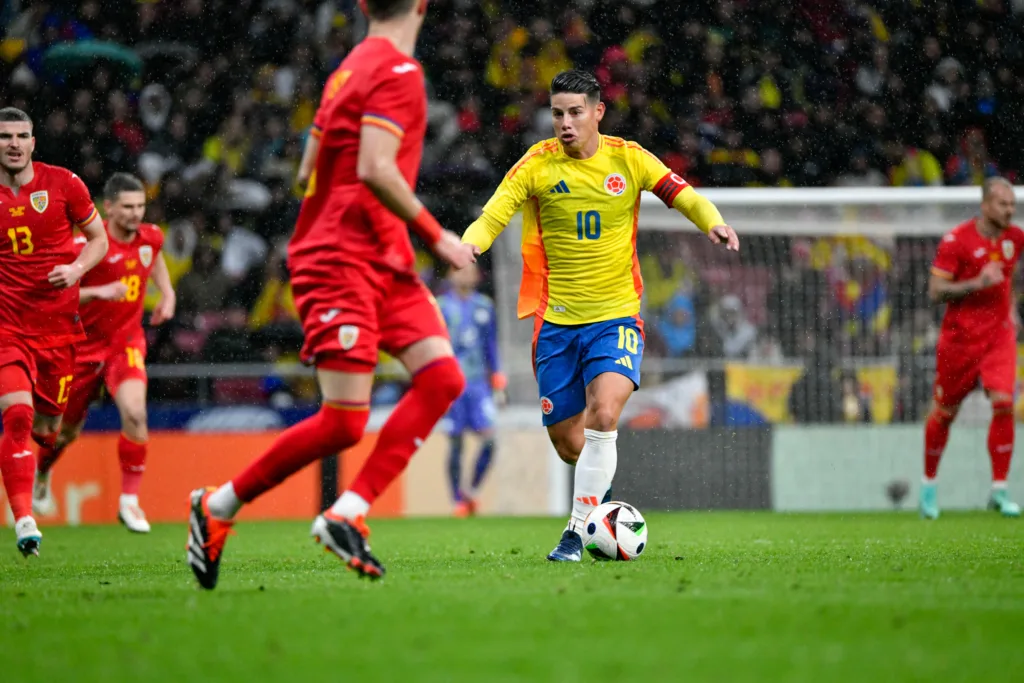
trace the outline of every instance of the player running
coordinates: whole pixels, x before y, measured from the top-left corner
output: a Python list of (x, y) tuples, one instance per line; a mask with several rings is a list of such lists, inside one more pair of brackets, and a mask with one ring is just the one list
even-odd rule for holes
[[(74, 368), (73, 344), (84, 337), (78, 314), (78, 280), (106, 254), (107, 235), (84, 182), (67, 169), (31, 161), (35, 145), (32, 120), (25, 112), (11, 107), (0, 109), (0, 311), (0, 409), (4, 434), (0, 440), (0, 472), (14, 518), (18, 549), (25, 556), (38, 554), (42, 536), (31, 513), (35, 457), (28, 443), (30, 436), (41, 445), (53, 444), (69, 396)], [(73, 231), (76, 226), (86, 235), (87, 243), (76, 258)]]
[(925, 426), (924, 477), (920, 495), (920, 513), (926, 520), (939, 517), (936, 480), (939, 463), (948, 439), (949, 429), (963, 400), (980, 384), (991, 402), (993, 411), (988, 438), (988, 447), (992, 470), (992, 486), (989, 507), (1008, 517), (1019, 517), (1021, 507), (1009, 498), (1006, 486), (1013, 451), (1014, 433), (1013, 397), (1016, 380), (1016, 331), (1020, 324), (1012, 291), (1012, 277), (1018, 257), (1024, 250), (1024, 231), (1011, 223), (1015, 210), (1015, 198), (1012, 185), (1001, 177), (986, 179), (982, 191), (981, 215), (957, 226), (940, 241), (929, 282), (929, 296), (935, 303), (947, 303), (936, 351), (937, 359), (933, 407)]
[(579, 531), (585, 518), (609, 491), (617, 465), (617, 423), (623, 406), (639, 384), (644, 342), (643, 323), (639, 316), (642, 282), (635, 245), (641, 189), (650, 191), (695, 223), (713, 242), (737, 251), (740, 243), (733, 229), (726, 224), (716, 208), (639, 144), (599, 134), (598, 126), (605, 112), (597, 80), (587, 72), (569, 71), (557, 75), (551, 83), (551, 110), (556, 138), (535, 144), (508, 174), (462, 239), (485, 251), (523, 204), (523, 274), (518, 309), (519, 318), (534, 317), (533, 355), (543, 420), (555, 449), (565, 462), (576, 465), (572, 515), (559, 543), (547, 558), (553, 561), (581, 561), (582, 545)]
[(413, 454), (464, 388), (464, 382), (434, 299), (414, 272), (414, 253), (406, 225), (412, 227), (441, 259), (459, 269), (476, 260), (470, 247), (441, 227), (414, 195), (426, 125), (426, 93), (421, 65), (411, 57), (426, 10), (427, 0), (366, 0), (360, 4), (369, 17), (369, 36), (356, 46), (327, 81), (299, 173), (300, 182), (308, 177), (307, 191), (288, 250), (294, 298), (305, 330), (304, 360), (315, 365), (324, 405), (314, 416), (286, 430), (267, 451), (230, 482), (218, 488), (192, 492), (188, 559), (201, 587), (215, 588), (225, 541), (239, 509), (308, 464), (353, 446), (363, 436), (379, 348), (398, 358), (412, 374), (412, 384), (383, 427), (374, 448), (358, 476), (331, 509), (314, 519), (313, 538), (362, 576), (381, 578), (385, 568), (371, 553), (364, 519), (376, 498), (402, 473)]
[[(449, 278), (453, 289), (439, 298), (439, 306), (446, 322), (455, 352), (466, 381), (466, 389), (451, 408), (445, 422), (450, 442), (449, 475), (455, 506), (455, 517), (467, 517), (476, 513), (479, 489), (492, 461), (494, 453), (494, 422), (496, 414), (495, 394), (501, 400), (507, 381), (500, 369), (497, 345), (496, 317), (492, 300), (476, 291), (480, 278), (478, 269), (473, 265), (450, 273)], [(476, 461), (471, 485), (467, 488), (461, 487), (462, 453), (466, 431), (475, 433), (482, 442)]]
[[(55, 445), (40, 447), (33, 498), (33, 509), (37, 514), (46, 515), (56, 513), (56, 504), (50, 490), (50, 472), (62, 453), (81, 433), (89, 406), (104, 386), (120, 412), (122, 431), (118, 444), (118, 453), (122, 474), (122, 487), (119, 503), (119, 518), (129, 531), (146, 534), (151, 530), (137, 499), (146, 460), (148, 436), (146, 406), (147, 377), (145, 368), (146, 340), (142, 323), (147, 282), (152, 278), (162, 296), (151, 315), (151, 324), (158, 325), (174, 316), (175, 296), (162, 252), (163, 232), (155, 225), (142, 222), (146, 206), (145, 188), (140, 179), (125, 173), (115, 173), (104, 186), (105, 225), (110, 246), (105, 258), (82, 278), (80, 290), (80, 314), (87, 338), (75, 346), (74, 379), (60, 432)], [(75, 245), (84, 246), (84, 239), (78, 238)]]

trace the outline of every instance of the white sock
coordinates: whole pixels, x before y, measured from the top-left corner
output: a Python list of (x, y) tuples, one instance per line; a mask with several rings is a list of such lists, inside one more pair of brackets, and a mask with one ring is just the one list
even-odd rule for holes
[(1003, 481), (993, 481), (991, 487), (993, 491), (1003, 490), (1007, 490), (1007, 484), (1005, 480)]
[(930, 478), (926, 476), (922, 478), (922, 483), (926, 485), (930, 485), (935, 484), (936, 480), (935, 478)]
[(138, 496), (134, 494), (121, 494), (119, 498), (119, 506), (133, 506), (138, 507)]
[(567, 529), (578, 532), (589, 513), (599, 504), (611, 485), (617, 467), (617, 450), (616, 445), (617, 431), (603, 432), (595, 430), (584, 429), (585, 443), (576, 465), (574, 481), (573, 504), (571, 516)]
[(228, 482), (219, 488), (210, 495), (207, 503), (209, 510), (213, 517), (224, 520), (230, 520), (234, 517), (243, 505), (242, 501), (237, 497), (232, 483)]
[(365, 499), (351, 491), (345, 491), (339, 498), (331, 508), (331, 512), (340, 517), (348, 519), (354, 519), (360, 517), (365, 517), (369, 511), (370, 505)]

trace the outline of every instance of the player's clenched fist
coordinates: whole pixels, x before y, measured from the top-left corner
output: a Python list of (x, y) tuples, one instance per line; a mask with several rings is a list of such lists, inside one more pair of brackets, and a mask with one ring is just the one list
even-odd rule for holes
[(85, 271), (84, 266), (73, 264), (55, 266), (48, 275), (48, 281), (57, 288), (66, 288), (72, 286), (80, 280)]
[(476, 261), (476, 254), (473, 245), (462, 242), (460, 238), (451, 231), (443, 230), (440, 237), (433, 247), (434, 252), (444, 261), (456, 269), (461, 269)]
[(1002, 262), (988, 262), (982, 269), (977, 278), (978, 288), (983, 289), (1002, 283), (1005, 279)]

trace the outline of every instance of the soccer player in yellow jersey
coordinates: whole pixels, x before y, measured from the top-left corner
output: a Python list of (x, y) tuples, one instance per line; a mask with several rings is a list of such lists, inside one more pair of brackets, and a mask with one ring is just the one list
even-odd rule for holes
[(485, 252), (521, 206), (524, 217), (522, 250), (524, 265), (518, 308), (519, 318), (534, 317), (533, 359), (544, 423), (555, 448), (565, 462), (576, 465), (572, 515), (558, 545), (547, 558), (553, 561), (580, 561), (582, 554), (581, 529), (588, 514), (610, 490), (617, 463), (617, 422), (627, 399), (639, 385), (644, 342), (643, 323), (639, 316), (642, 283), (636, 246), (640, 191), (650, 191), (695, 223), (713, 242), (738, 251), (738, 238), (713, 205), (640, 145), (600, 134), (598, 127), (605, 111), (597, 80), (588, 73), (569, 70), (554, 77), (551, 87), (551, 110), (556, 138), (536, 144), (509, 172), (478, 218), (468, 229), (462, 239)]

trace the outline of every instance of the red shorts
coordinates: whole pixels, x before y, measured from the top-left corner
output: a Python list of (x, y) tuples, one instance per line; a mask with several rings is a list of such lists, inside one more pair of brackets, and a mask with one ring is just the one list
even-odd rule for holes
[(292, 286), (295, 303), (303, 324), (305, 341), (301, 354), (303, 362), (327, 369), (348, 372), (371, 372), (378, 362), (378, 354), (381, 349), (393, 355), (423, 339), (436, 336), (448, 338), (447, 329), (435, 299), (415, 274), (378, 272), (366, 263), (340, 266), (330, 280), (302, 276), (301, 271), (293, 278)]
[(957, 407), (975, 389), (979, 386), (992, 393), (1015, 394), (1017, 347), (1014, 331), (1001, 331), (991, 339), (972, 344), (952, 343), (940, 337), (937, 349), (936, 377), (934, 394), (937, 404), (948, 407)]
[(123, 382), (132, 379), (138, 379), (144, 383), (148, 382), (145, 366), (146, 346), (145, 337), (141, 334), (133, 337), (125, 343), (107, 351), (104, 356), (99, 356), (91, 350), (77, 360), (74, 367), (73, 389), (64, 416), (65, 423), (76, 425), (85, 419), (89, 406), (99, 395), (101, 388), (105, 386), (108, 394), (114, 397)]
[(26, 343), (24, 339), (5, 337), (0, 340), (0, 369), (13, 365), (19, 365), (26, 371), (30, 386), (0, 386), (0, 394), (32, 389), (34, 409), (37, 413), (53, 416), (61, 416), (66, 409), (73, 380), (74, 358), (74, 347), (70, 344), (53, 348), (39, 349), (33, 348)]

